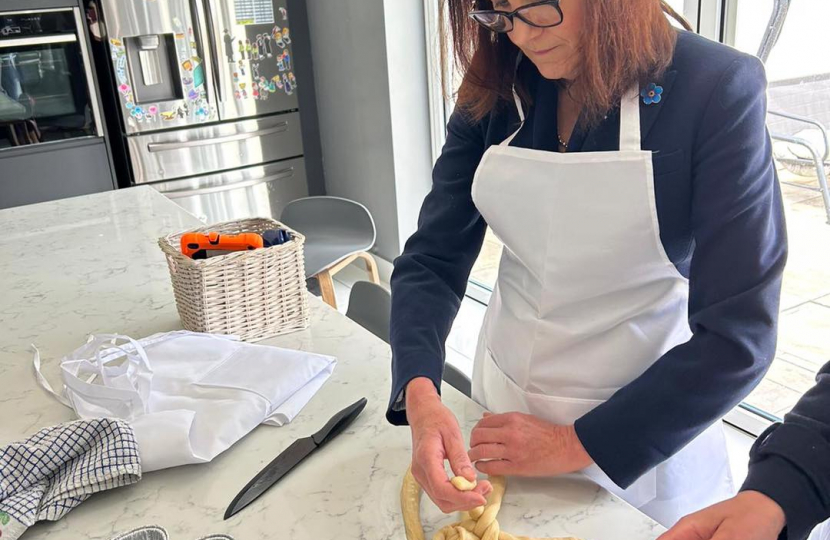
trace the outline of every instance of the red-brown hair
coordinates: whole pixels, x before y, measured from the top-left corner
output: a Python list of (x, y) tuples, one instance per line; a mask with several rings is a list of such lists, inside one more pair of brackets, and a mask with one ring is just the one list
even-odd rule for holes
[[(663, 0), (584, 0), (585, 20), (580, 39), (580, 70), (571, 87), (574, 95), (582, 103), (585, 117), (589, 124), (594, 124), (618, 104), (625, 92), (635, 83), (657, 80), (671, 63), (677, 34), (664, 14), (669, 14), (690, 31), (690, 25)], [(449, 16), (449, 31), (458, 68), (464, 77), (458, 92), (456, 104), (478, 122), (501, 103), (512, 102), (513, 83), (524, 101), (531, 102), (524, 84), (522, 73), (515, 74), (515, 63), (519, 51), (506, 34), (495, 34), (481, 27), (468, 17), (470, 9), (492, 9), (491, 0), (464, 0), (446, 0)], [(450, 37), (444, 34), (442, 43), (448, 43)]]

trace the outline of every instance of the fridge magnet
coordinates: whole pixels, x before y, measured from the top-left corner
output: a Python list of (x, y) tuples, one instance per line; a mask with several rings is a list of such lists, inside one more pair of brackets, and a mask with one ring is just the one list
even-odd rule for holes
[(252, 74), (252, 78), (255, 80), (259, 79), (261, 75), (260, 72), (260, 67), (259, 63), (253, 63), (251, 64)]
[(267, 34), (263, 34), (264, 42), (266, 53), (267, 58), (273, 58), (273, 48), (272, 43), (273, 39), (271, 35), (266, 33)]
[(175, 39), (178, 40), (185, 40), (186, 37), (184, 33), (176, 33), (175, 35)]
[(283, 50), (286, 46), (283, 37), (282, 31), (279, 26), (275, 26), (272, 32), (272, 36), (275, 43)]
[[(256, 39), (255, 39), (252, 44), (252, 59), (255, 60), (260, 60), (261, 58), (260, 54), (259, 45)], [(261, 35), (260, 38), (261, 40)]]
[(282, 17), (282, 20), (288, 20), (288, 14), (286, 8), (282, 7), (280, 7), (279, 10)]
[(187, 59), (189, 60), (185, 60), (182, 64), (182, 67), (184, 70), (189, 72), (192, 71), (193, 67), (191, 60)]
[(239, 90), (235, 90), (234, 95), (234, 96), (236, 100), (240, 100), (242, 99), (241, 94)]
[(246, 39), (245, 44), (245, 51), (247, 55), (247, 59), (250, 60), (252, 59), (251, 52), (252, 54), (252, 48), (250, 39)]
[(127, 110), (131, 110), (136, 106), (131, 101), (129, 101), (125, 103), (125, 107)]
[(240, 38), (238, 45), (239, 54), (240, 54), (242, 60), (245, 60), (245, 52), (246, 48), (245, 47), (245, 43)]
[(240, 60), (237, 65), (238, 65), (239, 73), (244, 77), (246, 74), (245, 66), (244, 61)]
[(282, 54), (283, 59), (286, 70), (290, 71), (292, 68), (291, 60), (291, 56), (288, 50), (286, 49)]
[(111, 56), (113, 60), (121, 61), (121, 59), (124, 59), (124, 63), (126, 63), (126, 55), (124, 47), (119, 47), (111, 44)]
[(283, 80), (284, 90), (288, 96), (293, 95), (294, 91), (294, 87), (293, 84), (288, 77), (287, 74), (283, 74)]
[(260, 53), (260, 59), (270, 58), (274, 55), (268, 51), (267, 46), (268, 40), (266, 40), (266, 35), (258, 35), (258, 41)]
[(167, 111), (161, 112), (161, 117), (163, 121), (172, 121), (176, 119), (177, 114), (178, 113), (174, 110), (170, 111)]
[(114, 48), (121, 48), (123, 47), (123, 43), (118, 39), (113, 38), (109, 40), (111, 44)]
[(285, 43), (290, 44), (292, 43), (290, 36), (289, 29), (288, 27), (285, 27), (282, 32), (282, 38)]
[(196, 66), (193, 72), (193, 78), (194, 86), (198, 88), (204, 85), (205, 79), (204, 65), (200, 64)]
[(158, 107), (154, 105), (152, 105), (148, 107), (148, 114), (154, 116), (158, 114)]
[(274, 93), (277, 91), (277, 87), (275, 82), (273, 81), (275, 80), (271, 80), (268, 84), (268, 89), (269, 93)]
[(223, 38), (225, 49), (225, 53), (227, 58), (227, 62), (233, 64), (235, 61), (235, 55), (233, 43), (235, 39), (230, 33), (228, 29), (223, 30)]
[(200, 98), (200, 94), (194, 89), (195, 90), (191, 90), (188, 94), (188, 99), (191, 101), (195, 101)]
[(239, 73), (237, 72), (233, 72), (232, 77), (233, 77), (233, 81), (234, 83), (238, 83), (239, 81)]
[(177, 17), (173, 17), (172, 21), (175, 28), (176, 27), (177, 29), (181, 29), (184, 27), (183, 26), (180, 19)]
[(280, 72), (282, 72), (286, 71), (285, 61), (284, 59), (284, 55), (279, 55), (277, 58), (277, 66)]
[(184, 86), (188, 86), (192, 85), (193, 81), (193, 79), (189, 77), (185, 77), (182, 79), (182, 83)]
[(120, 93), (125, 95), (129, 93), (130, 93), (131, 89), (130, 85), (124, 84), (120, 84), (118, 88)]
[(252, 86), (252, 95), (255, 100), (259, 99), (260, 95), (260, 94), (257, 83)]
[(276, 76), (272, 78), (272, 81), (279, 90), (282, 90), (284, 87), (281, 76), (280, 75), (276, 75)]
[(292, 72), (288, 74), (288, 76), (289, 80), (295, 89), (298, 87), (297, 82), (294, 74)]

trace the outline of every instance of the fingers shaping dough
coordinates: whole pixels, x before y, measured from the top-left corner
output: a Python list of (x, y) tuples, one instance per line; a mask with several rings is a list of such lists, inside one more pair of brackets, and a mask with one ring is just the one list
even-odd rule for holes
[[(500, 529), (497, 517), (506, 488), (505, 477), (495, 476), (489, 479), (493, 487), (492, 491), (485, 506), (476, 508), (469, 512), (462, 512), (460, 521), (444, 527), (433, 536), (433, 540), (578, 540), (573, 538), (553, 539), (537, 539), (521, 536), (515, 536)], [(401, 493), (401, 506), (407, 540), (425, 540), (424, 534), (420, 518), (420, 504), (421, 488), (413, 476), (409, 467), (404, 477)], [(469, 491), (475, 488), (476, 484), (456, 475), (450, 482), (460, 491)]]

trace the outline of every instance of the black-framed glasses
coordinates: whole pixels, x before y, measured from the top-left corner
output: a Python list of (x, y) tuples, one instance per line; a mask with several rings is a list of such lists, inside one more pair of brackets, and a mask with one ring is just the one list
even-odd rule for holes
[(533, 27), (546, 28), (557, 26), (563, 23), (563, 15), (560, 5), (560, 0), (545, 0), (528, 4), (510, 12), (495, 10), (476, 10), (469, 13), (470, 17), (482, 26), (494, 32), (505, 33), (512, 31), (514, 27), (513, 17), (517, 17), (525, 23)]

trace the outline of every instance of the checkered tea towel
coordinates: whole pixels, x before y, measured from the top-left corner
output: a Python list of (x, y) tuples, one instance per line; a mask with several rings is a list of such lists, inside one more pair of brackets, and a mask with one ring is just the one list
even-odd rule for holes
[(141, 468), (137, 446), (132, 429), (126, 422), (116, 419), (94, 419), (77, 421), (46, 428), (24, 441), (0, 448), (0, 540), (16, 540), (29, 527), (42, 520), (56, 521), (95, 493), (135, 483), (141, 478)]

